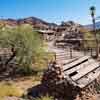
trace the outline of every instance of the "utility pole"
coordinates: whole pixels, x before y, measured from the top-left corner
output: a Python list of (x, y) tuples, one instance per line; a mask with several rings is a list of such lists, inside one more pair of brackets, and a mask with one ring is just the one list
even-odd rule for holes
[(96, 45), (96, 58), (98, 58), (99, 54), (99, 53), (98, 40), (96, 35), (96, 31), (95, 20), (95, 12), (96, 8), (93, 6), (91, 6), (90, 9), (92, 19), (93, 25), (93, 30), (95, 39)]

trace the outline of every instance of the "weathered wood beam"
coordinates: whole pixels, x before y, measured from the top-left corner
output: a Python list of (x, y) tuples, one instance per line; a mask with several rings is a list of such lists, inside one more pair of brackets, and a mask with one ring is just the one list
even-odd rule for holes
[(77, 71), (79, 73), (75, 75), (71, 78), (74, 80), (77, 80), (84, 76), (90, 72), (91, 72), (97, 68), (100, 67), (100, 63), (98, 62), (94, 62), (96, 63), (91, 64), (88, 66)]
[(87, 86), (93, 82), (100, 74), (100, 67), (95, 70), (86, 75), (77, 81), (78, 86), (81, 88), (83, 88)]
[(68, 75), (76, 71), (78, 72), (78, 70), (83, 69), (88, 66), (92, 63), (94, 63), (96, 61), (92, 59), (87, 60), (89, 61), (84, 62), (81, 64), (71, 69), (64, 72), (65, 73), (69, 74)]
[(86, 61), (88, 61), (89, 57), (90, 56), (85, 56), (81, 58), (76, 61), (64, 66), (63, 67), (64, 70), (68, 70), (76, 66), (77, 66)]

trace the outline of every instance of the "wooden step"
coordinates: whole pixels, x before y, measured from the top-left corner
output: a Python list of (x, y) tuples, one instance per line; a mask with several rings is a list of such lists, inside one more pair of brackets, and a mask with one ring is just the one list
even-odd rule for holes
[[(56, 56), (56, 59), (65, 58), (69, 58), (70, 60), (70, 55), (65, 55), (63, 56)], [(76, 57), (78, 56), (74, 56), (72, 58)]]
[(56, 56), (56, 58), (60, 58), (67, 57), (70, 55), (59, 55), (61, 56)]
[(64, 65), (63, 67), (64, 71), (68, 70), (74, 67), (79, 65), (84, 62), (89, 61), (87, 60), (91, 57), (87, 56), (85, 56), (81, 58), (67, 65)]
[(83, 88), (87, 86), (95, 80), (100, 74), (100, 67), (95, 70), (91, 72), (77, 81), (78, 86), (81, 88)]
[(87, 60), (89, 61), (84, 62), (81, 64), (77, 66), (72, 68), (73, 69), (68, 70), (67, 69), (64, 73), (70, 76), (70, 74), (81, 69), (86, 67), (91, 64), (95, 62), (95, 60), (91, 59)]
[(74, 61), (78, 60), (80, 58), (71, 58), (73, 59), (61, 60), (60, 59), (55, 61), (57, 61), (57, 63), (60, 63), (61, 61), (61, 64), (65, 65), (73, 62)]
[(60, 61), (61, 62), (63, 60), (68, 60), (70, 58), (68, 57), (65, 58), (65, 57), (61, 58), (56, 58), (56, 61)]
[(68, 52), (64, 52), (60, 53), (56, 53), (56, 56), (62, 56), (68, 54)]
[(63, 62), (63, 65), (66, 65), (71, 63), (79, 59), (80, 58), (73, 58), (68, 61)]
[(56, 56), (56, 58), (60, 58), (67, 57), (70, 55), (59, 55), (61, 56)]
[(72, 78), (74, 81), (79, 79), (87, 74), (97, 68), (100, 67), (100, 63), (98, 62), (96, 62), (82, 69), (78, 70), (76, 75), (72, 76)]

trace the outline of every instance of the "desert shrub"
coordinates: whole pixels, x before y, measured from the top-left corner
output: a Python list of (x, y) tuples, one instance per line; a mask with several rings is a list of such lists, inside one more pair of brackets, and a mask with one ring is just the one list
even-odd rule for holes
[[(15, 72), (16, 75), (22, 76), (26, 76), (37, 75), (37, 71), (36, 71), (31, 67), (27, 66), (23, 66), (18, 68), (17, 68)], [(13, 73), (13, 75), (14, 75), (14, 74)]]
[(35, 63), (35, 57), (39, 55), (37, 55), (40, 51), (44, 51), (42, 49), (42, 41), (38, 33), (32, 30), (34, 29), (29, 25), (20, 25), (22, 26), (18, 26), (14, 28), (6, 28), (2, 30), (1, 28), (0, 31), (0, 48), (5, 48), (9, 49), (12, 53), (7, 61), (5, 61), (5, 67), (7, 67), (8, 66), (10, 62), (14, 61), (14, 63), (16, 63), (20, 68), (21, 71), (23, 69), (22, 73), (27, 74), (32, 73), (32, 71), (31, 71), (33, 63)]
[[(84, 34), (84, 39), (85, 39), (84, 43), (84, 47), (87, 48), (95, 48), (96, 47), (96, 43), (93, 32), (87, 32), (85, 33)], [(92, 40), (94, 41), (91, 41)]]

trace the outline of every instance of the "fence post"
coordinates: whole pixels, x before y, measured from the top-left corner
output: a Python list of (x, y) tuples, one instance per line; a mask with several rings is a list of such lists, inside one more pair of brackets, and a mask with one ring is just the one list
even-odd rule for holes
[(54, 56), (55, 56), (55, 62), (56, 60), (56, 52)]
[(72, 45), (70, 48), (70, 59), (72, 59)]
[(91, 47), (90, 49), (91, 55), (92, 58), (92, 51), (93, 51)]

